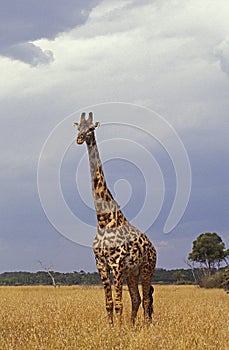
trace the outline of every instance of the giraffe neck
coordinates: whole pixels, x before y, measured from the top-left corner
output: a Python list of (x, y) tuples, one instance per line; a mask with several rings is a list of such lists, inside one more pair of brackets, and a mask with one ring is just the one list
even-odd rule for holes
[(127, 220), (114, 199), (109, 189), (108, 189), (103, 171), (98, 149), (95, 138), (94, 131), (89, 141), (87, 141), (87, 145), (89, 157), (90, 169), (92, 184), (92, 190), (95, 207), (97, 216), (98, 226), (101, 229), (117, 227), (121, 226), (127, 223)]

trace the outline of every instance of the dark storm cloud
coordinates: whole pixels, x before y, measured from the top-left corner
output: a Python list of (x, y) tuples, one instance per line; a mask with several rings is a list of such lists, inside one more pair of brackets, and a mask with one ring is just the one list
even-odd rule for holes
[(42, 51), (41, 48), (30, 42), (43, 38), (54, 39), (59, 33), (67, 31), (86, 22), (91, 10), (99, 1), (97, 0), (87, 0), (81, 1), (69, 0), (65, 1), (57, 0), (44, 0), (40, 2), (33, 0), (26, 0), (16, 1), (10, 0), (6, 2), (1, 2), (0, 15), (0, 55), (23, 61), (32, 65), (47, 64), (53, 60), (53, 53), (49, 51)]
[(33, 66), (37, 66), (43, 64), (47, 64), (53, 61), (54, 60), (54, 56), (52, 51), (50, 50), (46, 50), (42, 51), (42, 49), (38, 46), (34, 45), (33, 43), (25, 42), (26, 43), (21, 43), (7, 47), (5, 50), (2, 50), (2, 54), (10, 58), (19, 60), (23, 62), (27, 63)]

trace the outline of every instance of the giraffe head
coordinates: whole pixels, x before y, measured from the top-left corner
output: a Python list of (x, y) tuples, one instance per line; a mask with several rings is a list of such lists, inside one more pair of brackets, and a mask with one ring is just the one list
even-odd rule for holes
[(99, 122), (93, 123), (93, 113), (91, 112), (90, 111), (88, 119), (85, 118), (85, 113), (83, 113), (81, 114), (81, 118), (79, 123), (75, 122), (73, 125), (78, 128), (78, 132), (77, 141), (76, 139), (77, 144), (81, 144), (85, 141), (89, 142), (93, 135), (94, 130), (100, 125)]

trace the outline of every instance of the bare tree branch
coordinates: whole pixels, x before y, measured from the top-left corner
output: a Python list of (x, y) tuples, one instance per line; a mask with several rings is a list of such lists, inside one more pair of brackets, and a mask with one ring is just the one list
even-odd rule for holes
[(42, 261), (38, 260), (38, 261), (43, 269), (47, 272), (50, 277), (51, 278), (53, 287), (56, 288), (57, 285), (55, 281), (54, 277), (50, 271), (50, 268), (48, 268), (44, 265), (43, 265)]

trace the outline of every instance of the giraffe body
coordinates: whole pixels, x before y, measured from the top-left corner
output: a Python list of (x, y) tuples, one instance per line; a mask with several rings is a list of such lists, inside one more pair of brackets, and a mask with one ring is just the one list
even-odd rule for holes
[[(141, 302), (138, 286), (139, 279), (141, 279), (142, 287), (144, 315), (144, 319), (146, 323), (150, 323), (152, 319), (153, 305), (153, 288), (151, 285), (156, 263), (156, 250), (145, 234), (129, 223), (117, 204), (107, 186), (103, 172), (98, 150), (96, 143), (94, 132), (97, 123), (93, 124), (91, 112), (89, 118), (85, 119), (84, 112), (81, 116), (80, 124), (77, 124), (79, 132), (77, 140), (78, 145), (86, 141), (88, 150), (92, 183), (92, 190), (95, 206), (97, 218), (97, 233), (93, 245), (97, 268), (104, 286), (106, 306), (109, 322), (113, 324), (113, 307), (118, 319), (118, 323), (121, 324), (122, 307), (122, 287), (124, 278), (126, 278), (127, 283), (132, 303), (132, 310), (131, 321), (134, 324), (138, 309)], [(113, 273), (115, 296), (113, 300), (110, 276), (110, 272)]]

